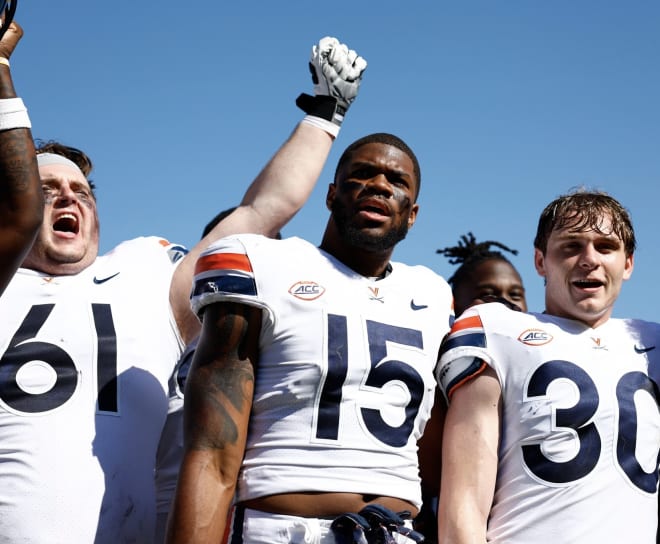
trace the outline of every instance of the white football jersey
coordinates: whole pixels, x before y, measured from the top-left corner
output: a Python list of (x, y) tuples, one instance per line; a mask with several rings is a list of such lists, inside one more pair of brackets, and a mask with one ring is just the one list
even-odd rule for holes
[(422, 433), (432, 406), (435, 386), (433, 373), (440, 342), (449, 327), (452, 316), (450, 288), (444, 280), (427, 268), (393, 263), (391, 273), (382, 280), (366, 279), (320, 249), (297, 237), (279, 241), (255, 235), (243, 235), (218, 241), (201, 256), (197, 264), (192, 304), (199, 314), (206, 305), (221, 301), (235, 301), (264, 309), (250, 429), (238, 489), (238, 501), (274, 494), (305, 491), (346, 492), (393, 496), (421, 505), (416, 442)]
[(163, 542), (166, 534), (167, 519), (176, 487), (180, 467), (184, 452), (183, 435), (183, 404), (185, 383), (197, 343), (196, 339), (187, 345), (170, 378), (168, 386), (169, 392), (167, 415), (161, 434), (156, 456), (155, 476), (157, 525), (156, 530), (156, 542)]
[(503, 408), (496, 489), (488, 526), (488, 542), (528, 544), (534, 542), (557, 544), (624, 542), (643, 544), (655, 543), (658, 506), (658, 455), (660, 448), (660, 418), (657, 398), (660, 381), (660, 325), (643, 321), (612, 319), (594, 329), (576, 321), (546, 315), (515, 312), (498, 303), (474, 306), (457, 320), (447, 341), (443, 344), (437, 379), (446, 395), (477, 373), (484, 362), (495, 370), (502, 388)]
[(122, 244), (77, 275), (52, 277), (21, 268), (0, 300), (0, 524), (0, 543), (101, 543), (152, 542), (155, 515), (154, 462), (159, 436), (167, 411), (167, 381), (183, 348), (169, 306), (169, 288), (175, 264), (185, 253), (184, 249), (157, 238), (139, 238)]

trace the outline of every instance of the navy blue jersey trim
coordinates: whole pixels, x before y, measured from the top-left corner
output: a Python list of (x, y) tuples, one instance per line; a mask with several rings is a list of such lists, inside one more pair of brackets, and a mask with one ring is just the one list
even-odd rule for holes
[(483, 360), (476, 357), (474, 357), (471, 363), (464, 371), (459, 374), (447, 385), (446, 390), (448, 396), (450, 396), (459, 385), (467, 381), (481, 372), (485, 368), (486, 364)]
[(235, 294), (249, 296), (257, 296), (257, 291), (255, 279), (242, 276), (224, 275), (208, 277), (196, 281), (194, 287), (192, 297), (210, 293), (221, 293)]
[(243, 531), (245, 512), (245, 508), (238, 504), (234, 509), (231, 518), (231, 527), (229, 537), (227, 541), (230, 544), (243, 544)]
[(482, 348), (486, 347), (486, 337), (484, 332), (477, 332), (471, 333), (453, 337), (451, 336), (441, 345), (440, 356), (454, 348), (467, 346), (474, 347), (478, 347)]

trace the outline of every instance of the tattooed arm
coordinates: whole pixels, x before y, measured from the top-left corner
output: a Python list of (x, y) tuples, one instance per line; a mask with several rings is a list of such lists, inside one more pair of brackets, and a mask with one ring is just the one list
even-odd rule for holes
[[(31, 133), (29, 128), (15, 128), (0, 131), (0, 293), (1, 295), (29, 250), (41, 224), (43, 212), (43, 198)], [(8, 60), (22, 35), (22, 30), (16, 23), (12, 23), (0, 42), (0, 57)], [(9, 66), (0, 63), (0, 100), (16, 97)]]
[(252, 403), (255, 372), (258, 356), (261, 310), (241, 304), (223, 302), (207, 306), (203, 316), (202, 332), (186, 384), (184, 414), (184, 437), (185, 451), (169, 521), (167, 543), (198, 543), (221, 542), (225, 529), (245, 448), (249, 416)]

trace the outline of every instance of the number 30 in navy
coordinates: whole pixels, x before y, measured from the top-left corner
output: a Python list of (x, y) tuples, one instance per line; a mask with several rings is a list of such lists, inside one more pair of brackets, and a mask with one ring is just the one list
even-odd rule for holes
[[(533, 374), (526, 389), (528, 399), (545, 396), (550, 383), (557, 379), (566, 379), (571, 381), (579, 390), (579, 399), (576, 405), (570, 408), (558, 408), (554, 410), (555, 420), (555, 429), (567, 428), (575, 430), (579, 443), (579, 449), (574, 458), (565, 462), (556, 462), (549, 459), (543, 454), (540, 444), (521, 446), (525, 463), (533, 474), (545, 481), (553, 483), (568, 483), (579, 479), (590, 473), (596, 466), (601, 455), (602, 441), (595, 423), (591, 420), (596, 413), (599, 403), (599, 395), (597, 387), (591, 378), (583, 369), (571, 362), (559, 360), (553, 360), (543, 364)], [(635, 457), (637, 434), (637, 415), (634, 400), (634, 396), (637, 391), (644, 391), (653, 396), (654, 392), (650, 378), (640, 371), (625, 373), (617, 383), (616, 394), (618, 408), (617, 461), (632, 484), (645, 492), (654, 493), (658, 482), (658, 468), (650, 473), (645, 472)]]

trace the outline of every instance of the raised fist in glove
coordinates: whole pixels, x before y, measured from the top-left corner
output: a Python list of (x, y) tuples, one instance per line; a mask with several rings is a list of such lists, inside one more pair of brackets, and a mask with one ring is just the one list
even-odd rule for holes
[(345, 109), (353, 102), (357, 95), (362, 75), (367, 66), (367, 62), (354, 51), (349, 49), (346, 44), (342, 44), (334, 37), (324, 37), (318, 44), (313, 46), (309, 65), (314, 85), (315, 95), (334, 96)]
[(361, 81), (362, 75), (367, 66), (366, 60), (333, 37), (324, 37), (318, 44), (313, 46), (309, 65), (314, 85), (314, 97), (303, 93), (296, 99), (296, 104), (309, 115), (323, 119), (332, 123), (336, 126), (336, 130), (330, 130), (335, 136), (343, 121), (345, 113), (357, 95)]

